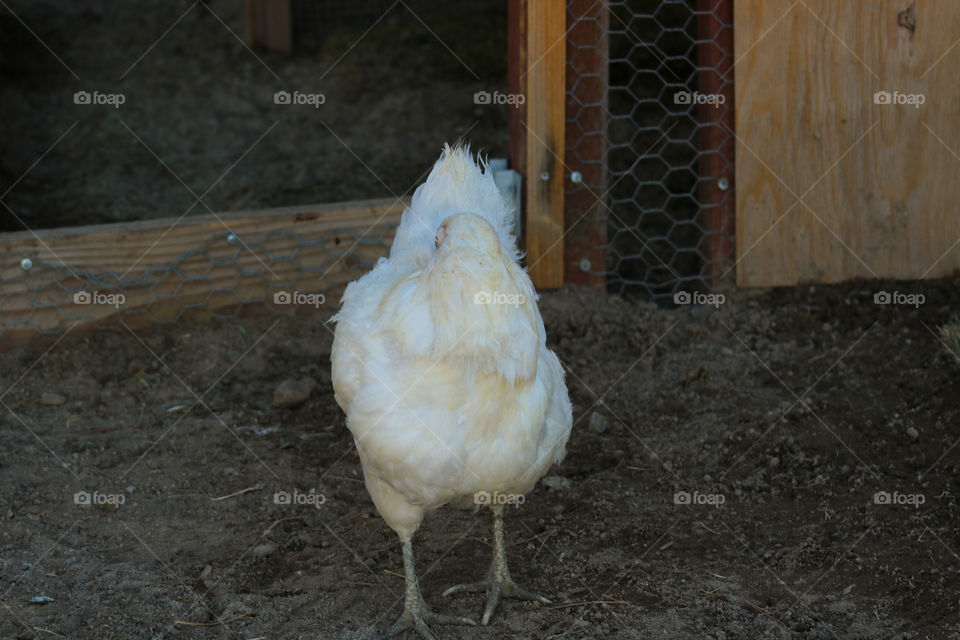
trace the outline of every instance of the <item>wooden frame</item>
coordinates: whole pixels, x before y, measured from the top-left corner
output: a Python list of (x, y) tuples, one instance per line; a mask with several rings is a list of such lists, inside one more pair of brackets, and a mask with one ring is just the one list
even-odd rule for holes
[(245, 12), (247, 32), (247, 42), (252, 47), (260, 48), (289, 55), (293, 53), (293, 34), (291, 4), (291, 0), (245, 0)]
[(605, 197), (607, 181), (607, 142), (609, 67), (609, 32), (610, 10), (606, 3), (589, 0), (572, 0), (567, 17), (566, 62), (568, 69), (566, 80), (566, 134), (565, 164), (571, 172), (578, 171), (582, 178), (579, 184), (571, 184), (565, 195), (564, 206), (566, 235), (564, 241), (564, 269), (566, 282), (602, 290), (606, 289), (606, 267), (607, 219)]
[[(347, 283), (363, 275), (378, 258), (387, 254), (396, 227), (408, 200), (380, 199), (198, 216), (0, 234), (0, 274), (0, 320), (6, 346), (29, 343), (37, 333), (87, 329), (121, 320), (136, 329), (179, 318), (186, 308), (233, 311), (251, 301), (272, 304), (272, 292), (292, 288), (304, 292), (322, 292), (331, 300)], [(73, 294), (97, 290), (103, 295), (124, 294), (123, 306), (78, 304)], [(26, 258), (32, 266), (28, 271), (19, 264)], [(268, 261), (270, 273), (262, 273)], [(133, 280), (137, 285), (119, 286)]]
[[(733, 240), (735, 223), (735, 104), (733, 66), (734, 31), (733, 24), (733, 0), (698, 0), (698, 39), (705, 43), (698, 46), (698, 89), (700, 93), (723, 96), (725, 106), (719, 109), (708, 105), (699, 105), (698, 118), (701, 125), (699, 140), (700, 149), (717, 151), (700, 155), (698, 171), (701, 179), (699, 197), (701, 207), (708, 207), (701, 216), (701, 226), (707, 233), (705, 275), (712, 286), (720, 285), (723, 274), (728, 272), (734, 258)], [(726, 181), (726, 189), (722, 188), (721, 179)]]
[(512, 167), (523, 176), (524, 225), (523, 236), (528, 271), (535, 286), (541, 289), (558, 288), (564, 284), (564, 187), (566, 176), (563, 162), (565, 133), (565, 38), (566, 12), (564, 0), (511, 0), (508, 4), (509, 18), (509, 92), (526, 96), (523, 109), (509, 108), (510, 155)]

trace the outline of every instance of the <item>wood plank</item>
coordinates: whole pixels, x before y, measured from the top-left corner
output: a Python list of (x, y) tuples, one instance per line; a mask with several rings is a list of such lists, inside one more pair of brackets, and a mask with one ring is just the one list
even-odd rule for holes
[(293, 53), (293, 38), (291, 0), (245, 0), (245, 11), (247, 31), (247, 42), (252, 47), (260, 48), (289, 55)]
[[(527, 0), (508, 0), (508, 92), (512, 95), (524, 94), (525, 89), (524, 82), (527, 65)], [(507, 109), (509, 151), (508, 152), (510, 167), (525, 177), (526, 163), (526, 103)]]
[[(733, 239), (735, 232), (735, 139), (733, 54), (734, 50), (733, 0), (698, 0), (698, 90), (699, 94), (721, 96), (723, 101), (719, 107), (709, 104), (698, 105), (698, 121), (700, 125), (698, 147), (702, 154), (699, 159), (699, 202), (701, 206), (700, 226), (705, 233), (703, 274), (712, 286), (719, 286), (723, 277), (730, 274), (734, 258)], [(726, 180), (727, 188), (721, 188), (721, 180)]]
[[(77, 321), (79, 330), (120, 322), (140, 328), (162, 321), (174, 321), (189, 309), (231, 314), (243, 307), (274, 305), (273, 294), (280, 291), (323, 292), (334, 309), (343, 286), (365, 273), (378, 258), (388, 254), (395, 226), (408, 202), (384, 199), (197, 216), (38, 231), (0, 234), (0, 341), (8, 346), (29, 341), (38, 331), (58, 333)], [(122, 305), (92, 304), (73, 297), (79, 293), (125, 296)], [(32, 261), (32, 268), (25, 272), (20, 264), (25, 257)]]
[[(949, 276), (960, 268), (960, 216), (954, 214), (960, 194), (960, 180), (953, 179), (960, 168), (960, 125), (956, 105), (960, 104), (960, 48), (953, 46), (960, 29), (960, 4), (943, 0), (892, 1), (853, 3), (813, 0), (791, 6), (790, 0), (737, 0), (735, 7), (736, 97), (737, 145), (737, 282), (741, 285), (789, 285), (805, 282), (833, 282), (856, 278), (912, 278)], [(924, 104), (876, 104), (874, 98), (877, 91), (924, 96)], [(799, 205), (794, 198), (808, 191)]]
[(565, 176), (562, 160), (564, 153), (565, 35), (566, 13), (564, 0), (543, 0), (539, 2), (527, 2), (527, 31), (526, 72), (521, 80), (526, 98), (526, 132), (524, 183), (525, 201), (525, 235), (526, 261), (533, 284), (542, 289), (562, 287), (564, 279), (563, 246), (564, 222), (563, 198)]
[(568, 4), (566, 50), (566, 117), (564, 162), (568, 172), (578, 171), (583, 178), (579, 184), (567, 181), (564, 202), (566, 235), (564, 239), (564, 269), (566, 282), (602, 290), (606, 288), (607, 209), (604, 198), (607, 188), (607, 140), (609, 68), (609, 32), (610, 10), (606, 3), (592, 0), (573, 0)]

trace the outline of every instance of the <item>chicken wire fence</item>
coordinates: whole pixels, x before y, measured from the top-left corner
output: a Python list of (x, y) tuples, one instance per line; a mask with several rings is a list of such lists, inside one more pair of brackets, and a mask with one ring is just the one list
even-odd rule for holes
[[(580, 169), (581, 181), (569, 181), (566, 196), (570, 203), (586, 195), (601, 206), (584, 207), (586, 222), (603, 233), (584, 237), (605, 259), (580, 261), (581, 270), (598, 279), (611, 293), (666, 300), (678, 291), (716, 287), (718, 267), (728, 264), (732, 247), (732, 222), (717, 225), (710, 212), (730, 206), (732, 192), (718, 188), (719, 174), (732, 175), (732, 154), (727, 153), (732, 131), (710, 137), (702, 134), (732, 112), (732, 101), (714, 105), (698, 101), (705, 72), (730, 63), (731, 52), (697, 31), (708, 14), (723, 28), (730, 28), (704, 0), (644, 0), (586, 3), (568, 0), (566, 162)], [(382, 224), (373, 229), (343, 228), (311, 236), (284, 229), (240, 240), (227, 229), (209, 233), (164, 264), (129, 272), (91, 272), (64, 260), (8, 253), (0, 257), (0, 278), (4, 287), (0, 300), (0, 350), (28, 343), (50, 343), (69, 330), (122, 329), (177, 322), (188, 316), (237, 317), (258, 312), (292, 314), (317, 305), (287, 303), (282, 297), (302, 290), (321, 298), (337, 290), (388, 252), (396, 224)], [(311, 3), (295, 2), (292, 7), (306, 39), (319, 14)], [(336, 4), (342, 20), (354, 19), (349, 3)], [(714, 158), (712, 173), (704, 173), (704, 159)], [(718, 49), (711, 61), (701, 55), (705, 48)], [(583, 37), (581, 26), (592, 27), (593, 39)], [(591, 69), (579, 64), (585, 57), (595, 60)], [(603, 141), (586, 154), (591, 139)], [(352, 266), (348, 271), (336, 268), (344, 261)], [(721, 78), (720, 86), (729, 88), (730, 80)]]
[(573, 265), (605, 284), (608, 292), (657, 300), (672, 299), (678, 292), (716, 289), (730, 268), (733, 244), (732, 199), (732, 72), (723, 73), (732, 67), (732, 19), (729, 15), (729, 0), (638, 0), (593, 4), (579, 0), (567, 0), (567, 105), (566, 164), (577, 169), (579, 181), (567, 181), (567, 222), (585, 216), (581, 227), (594, 229), (584, 253), (601, 248), (606, 258)]

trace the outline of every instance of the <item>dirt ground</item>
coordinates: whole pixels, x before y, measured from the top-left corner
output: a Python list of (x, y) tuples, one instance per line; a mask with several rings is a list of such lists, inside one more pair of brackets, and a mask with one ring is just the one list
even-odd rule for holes
[[(930, 282), (868, 283), (731, 293), (723, 305), (670, 309), (577, 289), (545, 294), (541, 302), (550, 341), (566, 367), (576, 422), (566, 458), (506, 521), (511, 568), (519, 583), (552, 598), (549, 607), (505, 600), (487, 628), (436, 627), (440, 638), (817, 638), (960, 638), (960, 539), (953, 485), (960, 465), (960, 367), (945, 354), (935, 331), (960, 306), (959, 279)], [(361, 480), (359, 461), (330, 386), (328, 309), (311, 315), (184, 323), (136, 335), (121, 331), (63, 338), (48, 350), (22, 349), (0, 354), (0, 638), (152, 639), (370, 638), (385, 630), (401, 610), (402, 566), (396, 536), (379, 519)], [(6, 96), (0, 134), (7, 142), (0, 164), (5, 203), (32, 229), (217, 211), (400, 195), (416, 185), (444, 142), (465, 135), (497, 157), (506, 151), (505, 108), (476, 106), (472, 92), (504, 88), (507, 18), (502, 3), (472, 3), (470, 11), (418, 11), (424, 22), (391, 16), (353, 46), (365, 26), (349, 26), (290, 58), (245, 50), (242, 2), (10, 1), (0, 13), (0, 73)], [(442, 509), (428, 517), (414, 542), (425, 597), (436, 610), (479, 618), (484, 598), (476, 594), (439, 598), (446, 586), (484, 575), (491, 548), (487, 514)], [(306, 402), (292, 408), (274, 408), (273, 393), (284, 379), (307, 377), (318, 383)], [(327, 98), (320, 111), (273, 104), (273, 92), (317, 90)], [(73, 104), (80, 90), (124, 93), (122, 108)], [(874, 304), (880, 290), (926, 296), (920, 307)], [(276, 494), (306, 495), (302, 504), (277, 504)], [(2, 208), (0, 231), (23, 226)]]
[[(505, 600), (487, 628), (436, 627), (441, 638), (960, 638), (956, 480), (960, 369), (946, 354), (934, 331), (960, 303), (957, 279), (932, 282), (862, 283), (731, 294), (722, 306), (663, 308), (577, 289), (544, 294), (541, 303), (550, 342), (566, 366), (576, 422), (566, 458), (506, 521), (511, 569), (521, 583), (552, 598), (550, 607)], [(47, 352), (17, 351), (1, 354), (2, 413), (0, 567), (3, 585), (0, 632), (2, 638), (368, 638), (385, 630), (401, 610), (402, 564), (395, 534), (379, 519), (361, 481), (359, 461), (328, 381), (331, 332), (318, 315), (166, 326), (141, 335), (106, 332), (64, 339)], [(425, 596), (435, 609), (477, 618), (482, 610), (482, 595), (439, 596), (446, 587), (484, 574), (491, 543), (487, 514), (445, 508), (429, 516), (414, 541)], [(273, 408), (273, 392), (282, 380), (310, 376), (319, 383), (306, 402), (295, 408)], [(881, 290), (924, 294), (923, 306), (876, 305), (873, 294)], [(306, 493), (305, 504), (276, 504), (280, 491)], [(84, 490), (100, 505), (75, 504), (75, 494)], [(877, 492), (889, 492), (892, 504), (876, 504)], [(677, 504), (678, 491), (691, 494), (691, 504)]]
[[(12, 0), (0, 10), (0, 74), (5, 96), (0, 135), (6, 143), (0, 167), (5, 202), (22, 222), (0, 206), (0, 231), (105, 223), (216, 212), (405, 195), (419, 184), (444, 144), (463, 137), (495, 157), (507, 157), (506, 105), (475, 105), (474, 92), (506, 90), (507, 19), (505, 3), (470, 3), (467, 21), (463, 2), (405, 1), (381, 17), (384, 6), (327, 0), (332, 15), (355, 16), (324, 22), (324, 38), (290, 56), (246, 49), (243, 2), (236, 0), (177, 1), (73, 0)], [(73, 103), (77, 91), (124, 96), (121, 106)], [(277, 91), (324, 96), (323, 105), (273, 103)]]

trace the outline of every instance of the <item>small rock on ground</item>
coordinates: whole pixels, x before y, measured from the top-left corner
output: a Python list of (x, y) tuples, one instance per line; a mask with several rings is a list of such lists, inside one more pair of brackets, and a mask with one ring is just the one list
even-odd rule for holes
[(292, 408), (301, 404), (307, 400), (317, 384), (313, 378), (307, 377), (299, 380), (291, 379), (284, 380), (275, 390), (273, 397), (273, 406), (277, 408)]
[(63, 404), (66, 402), (66, 398), (62, 395), (51, 392), (43, 392), (39, 401), (41, 405), (51, 406), (55, 406)]

